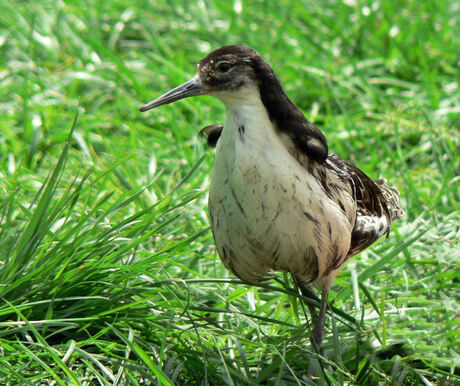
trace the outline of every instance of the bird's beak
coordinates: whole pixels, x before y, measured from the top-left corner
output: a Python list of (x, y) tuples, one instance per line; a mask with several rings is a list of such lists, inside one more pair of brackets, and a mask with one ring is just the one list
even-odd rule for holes
[(206, 89), (203, 85), (198, 75), (196, 75), (188, 81), (178, 86), (157, 98), (146, 104), (140, 107), (140, 111), (144, 112), (159, 106), (171, 103), (181, 99), (193, 96), (201, 95), (205, 93)]

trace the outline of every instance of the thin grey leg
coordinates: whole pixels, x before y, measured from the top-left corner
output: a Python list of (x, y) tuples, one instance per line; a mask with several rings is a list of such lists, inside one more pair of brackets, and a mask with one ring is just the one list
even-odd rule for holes
[[(307, 298), (315, 300), (314, 297), (315, 292), (314, 291), (313, 287), (308, 283), (306, 283), (297, 277), (293, 276), (296, 284), (300, 290), (303, 296), (307, 297)], [(306, 304), (309, 310), (312, 320), (312, 325), (316, 325), (318, 317), (318, 314), (316, 308), (312, 303), (306, 302)]]
[(315, 323), (312, 333), (313, 338), (316, 344), (317, 349), (320, 350), (321, 346), (323, 342), (324, 334), (324, 325), (327, 306), (327, 303), (329, 291), (329, 287), (325, 287), (322, 291), (321, 297), (321, 301), (319, 315)]
[[(316, 320), (312, 332), (312, 351), (318, 354), (322, 354), (324, 357), (324, 353), (322, 353), (321, 347), (323, 342), (324, 334), (324, 325), (326, 313), (328, 296), (329, 292), (329, 287), (325, 287), (322, 291), (319, 315)], [(309, 378), (313, 378), (313, 374), (317, 373), (320, 368), (319, 360), (315, 358), (311, 358), (309, 365), (308, 374)]]

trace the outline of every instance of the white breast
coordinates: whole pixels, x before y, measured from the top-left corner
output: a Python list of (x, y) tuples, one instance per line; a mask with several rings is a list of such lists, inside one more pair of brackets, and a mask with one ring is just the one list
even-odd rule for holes
[(258, 282), (271, 270), (290, 272), (309, 281), (316, 281), (329, 272), (325, 272), (331, 259), (345, 258), (349, 247), (352, 226), (342, 211), (324, 192), (321, 186), (289, 152), (278, 136), (255, 89), (250, 89), (244, 98), (222, 97), (227, 106), (227, 115), (223, 131), (218, 143), (212, 175), (209, 198), (209, 209), (214, 237), (218, 252), (227, 268), (241, 278), (250, 282)]

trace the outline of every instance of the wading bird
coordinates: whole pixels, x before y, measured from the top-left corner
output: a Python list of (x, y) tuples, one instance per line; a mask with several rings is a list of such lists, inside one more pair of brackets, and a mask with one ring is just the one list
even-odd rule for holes
[(206, 56), (198, 63), (196, 75), (188, 81), (141, 107), (144, 111), (188, 97), (207, 94), (216, 97), (226, 105), (225, 124), (205, 127), (202, 132), (207, 135), (208, 143), (216, 148), (209, 193), (209, 214), (217, 251), (226, 267), (242, 280), (256, 284), (265, 278), (270, 271), (290, 272), (303, 293), (308, 293), (310, 282), (321, 290), (319, 316), (313, 306), (309, 306), (314, 324), (312, 336), (318, 349), (322, 343), (328, 293), (335, 277), (347, 260), (373, 243), (390, 230), (391, 222), (403, 215), (397, 190), (389, 186), (384, 179), (372, 180), (362, 171), (328, 151), (327, 141), (323, 133), (308, 120), (287, 96), (274, 72), (255, 50), (243, 45), (232, 45), (219, 48)]

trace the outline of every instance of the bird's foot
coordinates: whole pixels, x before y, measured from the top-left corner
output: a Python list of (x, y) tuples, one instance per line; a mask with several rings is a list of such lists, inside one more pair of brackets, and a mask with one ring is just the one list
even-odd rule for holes
[(307, 377), (312, 380), (319, 379), (319, 376), (320, 378), (323, 371), (322, 369), (324, 366), (324, 360), (327, 360), (327, 355), (325, 351), (318, 348), (319, 352), (315, 352), (317, 351), (312, 347), (312, 354), (309, 358), (309, 363)]

